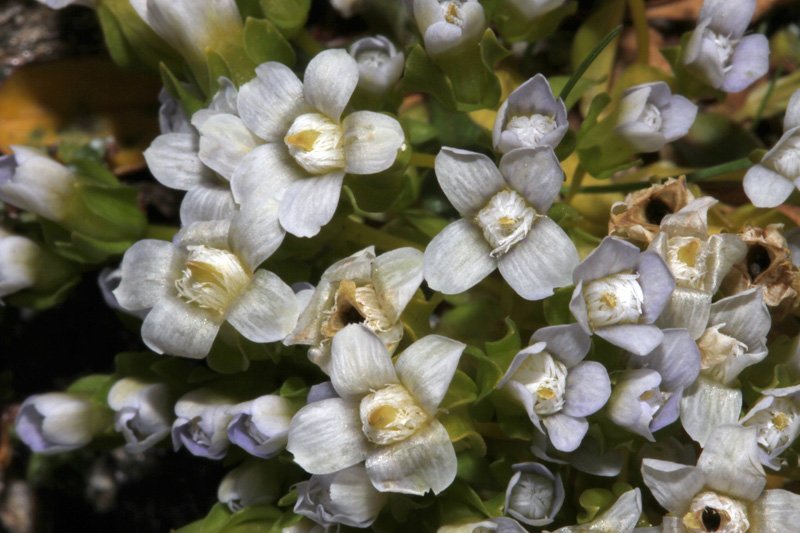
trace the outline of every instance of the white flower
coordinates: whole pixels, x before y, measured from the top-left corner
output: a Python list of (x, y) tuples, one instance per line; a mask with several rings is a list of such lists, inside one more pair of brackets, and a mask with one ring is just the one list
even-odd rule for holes
[(738, 533), (748, 531), (788, 531), (794, 528), (800, 518), (800, 496), (783, 490), (764, 490), (766, 477), (758, 459), (758, 447), (756, 443), (756, 429), (731, 425), (718, 426), (708, 440), (695, 466), (654, 459), (643, 459), (642, 470), (644, 481), (660, 505), (670, 512), (663, 522), (673, 524), (671, 531), (698, 533), (713, 532)]
[(38, 215), (50, 221), (61, 222), (66, 220), (74, 209), (77, 179), (68, 168), (35, 150), (22, 146), (11, 146), (14, 152), (12, 155), (0, 157), (0, 200)]
[(300, 344), (310, 345), (309, 358), (326, 372), (329, 372), (331, 341), (340, 330), (352, 323), (361, 323), (378, 336), (388, 351), (393, 353), (403, 336), (403, 327), (400, 316), (422, 281), (422, 253), (412, 248), (399, 248), (376, 257), (372, 246), (354, 254), (330, 266), (324, 273), (307, 306), (300, 316), (295, 329), (284, 341), (287, 345)]
[(456, 474), (456, 455), (446, 429), (436, 418), (437, 410), (448, 388), (465, 345), (443, 337), (432, 335), (423, 338), (408, 347), (394, 363), (380, 339), (364, 326), (355, 324), (346, 327), (333, 340), (331, 358), (331, 382), (340, 397), (321, 400), (304, 406), (292, 420), (287, 448), (293, 455), (296, 463), (311, 474), (330, 474), (365, 461), (366, 472), (374, 487), (380, 491), (421, 495), (432, 489), (436, 495), (452, 484)]
[(393, 43), (383, 35), (378, 35), (374, 37), (364, 37), (354, 42), (349, 48), (349, 53), (357, 61), (359, 73), (358, 86), (372, 93), (382, 94), (392, 88), (402, 75), (405, 61), (404, 54), (396, 49)]
[(696, 75), (711, 86), (732, 93), (742, 91), (768, 71), (769, 45), (766, 36), (759, 34), (743, 36), (755, 9), (756, 0), (704, 0), (697, 27), (692, 33), (683, 52), (683, 63)]
[(658, 319), (657, 324), (662, 327), (687, 328), (696, 340), (705, 330), (708, 321), (712, 296), (716, 293), (723, 279), (734, 265), (744, 258), (748, 249), (737, 234), (708, 234), (707, 210), (718, 201), (710, 197), (702, 197), (692, 201), (679, 211), (664, 217), (659, 231), (647, 250), (657, 253), (666, 263), (675, 280), (675, 289), (665, 310)]
[(255, 399), (235, 406), (231, 410), (232, 419), (227, 429), (229, 440), (252, 455), (266, 459), (276, 455), (285, 448), (290, 422), (296, 409), (289, 400), (276, 395), (265, 395)]
[(519, 295), (528, 300), (539, 300), (551, 295), (554, 289), (571, 284), (570, 274), (578, 262), (578, 255), (573, 243), (563, 230), (545, 214), (559, 193), (563, 180), (563, 173), (557, 159), (549, 147), (517, 149), (502, 157), (499, 170), (486, 155), (444, 147), (436, 157), (435, 170), (440, 186), (451, 203), (464, 218), (450, 224), (431, 241), (425, 252), (424, 276), (431, 288), (447, 294), (456, 294), (469, 289), (498, 268), (503, 277)]
[(227, 473), (218, 486), (217, 497), (219, 501), (227, 506), (232, 513), (249, 506), (260, 505), (267, 505), (275, 502), (280, 495), (280, 488), (278, 480), (275, 474), (276, 464), (260, 461), (247, 461), (236, 468)]
[(298, 496), (294, 509), (295, 513), (305, 516), (322, 526), (329, 527), (344, 525), (359, 528), (367, 528), (373, 523), (388, 499), (387, 495), (374, 488), (363, 464), (358, 464), (330, 474), (312, 475), (310, 479), (295, 486)]
[(80, 448), (90, 443), (94, 436), (100, 433), (106, 420), (100, 408), (87, 399), (68, 393), (55, 392), (30, 396), (22, 404), (16, 418), (16, 432), (20, 439), (36, 453), (51, 454), (64, 452)]
[(757, 440), (760, 450), (761, 464), (778, 471), (785, 462), (778, 458), (800, 435), (800, 386), (789, 387), (763, 390), (760, 398), (739, 422), (745, 427), (754, 427), (757, 431)]
[(232, 178), (233, 195), (244, 210), (249, 204), (264, 205), (261, 209), (271, 215), (276, 212), (283, 230), (301, 237), (312, 237), (331, 219), (337, 206), (344, 174), (374, 174), (390, 168), (405, 143), (404, 133), (398, 121), (387, 115), (369, 111), (357, 111), (341, 118), (359, 79), (359, 69), (356, 60), (343, 50), (326, 50), (315, 56), (307, 66), (303, 82), (286, 66), (273, 61), (257, 66), (256, 78), (241, 86), (238, 98), (238, 112), (243, 122), (263, 143), (244, 157)]
[(514, 473), (507, 486), (504, 506), (506, 514), (526, 524), (540, 527), (551, 523), (560, 509), (564, 499), (564, 487), (559, 475), (554, 475), (548, 468), (538, 463), (522, 463), (511, 466)]
[(173, 243), (155, 240), (138, 241), (124, 255), (121, 267), (121, 282), (113, 293), (122, 307), (131, 311), (150, 309), (142, 325), (142, 339), (153, 351), (195, 358), (206, 357), (220, 327), (226, 321), (245, 337), (255, 342), (271, 342), (283, 339), (295, 326), (299, 310), (294, 292), (277, 275), (257, 267), (265, 257), (258, 245), (250, 240), (247, 233), (251, 228), (243, 227), (235, 220), (233, 224), (226, 221), (196, 223), (181, 230)]
[(125, 449), (132, 453), (140, 453), (156, 444), (169, 434), (173, 419), (172, 404), (169, 391), (166, 385), (162, 383), (148, 383), (132, 378), (124, 378), (117, 381), (109, 391), (107, 400), (110, 408), (114, 411), (116, 431), (121, 432), (127, 443)]
[(438, 528), (437, 533), (484, 533), (488, 532), (509, 533), (528, 533), (526, 529), (514, 519), (505, 517), (495, 517), (476, 522), (443, 525)]
[(43, 253), (38, 244), (28, 238), (10, 233), (0, 227), (0, 302), (3, 297), (33, 286), (37, 281), (40, 264), (43, 259)]
[(537, 74), (515, 89), (499, 109), (494, 125), (492, 138), (494, 150), (502, 155), (516, 148), (525, 147), (549, 146), (554, 149), (560, 142), (568, 130), (566, 107), (562, 100), (554, 96), (547, 80), (542, 74)]
[(792, 192), (800, 183), (800, 89), (791, 96), (784, 118), (784, 133), (772, 149), (765, 154), (760, 163), (750, 168), (744, 178), (743, 184), (745, 192), (755, 207), (775, 207), (786, 201)]
[(463, 49), (476, 44), (482, 36), (486, 27), (485, 15), (482, 5), (476, 0), (414, 0), (413, 12), (418, 28), (423, 37), (426, 52), (433, 57), (456, 53)]
[(573, 526), (565, 526), (554, 531), (551, 533), (581, 533), (594, 531), (605, 533), (632, 533), (642, 512), (641, 491), (637, 488), (621, 494), (614, 504), (589, 523)]
[(669, 86), (662, 81), (633, 86), (626, 90), (620, 103), (620, 108), (615, 131), (638, 152), (654, 152), (659, 150), (666, 144), (686, 135), (694, 122), (697, 112), (697, 106), (681, 95), (672, 95)]
[(228, 448), (227, 427), (231, 419), (231, 408), (233, 404), (229, 397), (220, 394), (209, 389), (197, 389), (182, 396), (176, 403), (174, 408), (176, 417), (171, 428), (172, 440), (175, 452), (184, 446), (192, 455), (216, 460), (224, 457)]

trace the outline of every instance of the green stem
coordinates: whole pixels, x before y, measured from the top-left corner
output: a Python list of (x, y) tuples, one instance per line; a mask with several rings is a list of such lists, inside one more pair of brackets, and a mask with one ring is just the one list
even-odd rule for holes
[(750, 167), (754, 164), (748, 157), (736, 160), (700, 170), (687, 174), (686, 178), (687, 182), (697, 182), (706, 180), (710, 178)]
[(411, 247), (423, 251), (426, 247), (422, 244), (413, 242), (403, 238), (394, 236), (382, 231), (366, 225), (349, 217), (344, 219), (343, 224), (343, 230), (345, 239), (363, 246), (373, 245), (380, 250), (387, 251), (404, 247)]
[(642, 65), (649, 65), (649, 30), (646, 17), (644, 0), (629, 0), (628, 3), (635, 31), (637, 43), (637, 62)]
[(586, 231), (576, 227), (573, 227), (571, 231), (576, 235), (579, 236), (588, 242), (598, 244), (602, 239)]
[(579, 191), (584, 177), (585, 177), (586, 173), (585, 169), (579, 164), (578, 164), (575, 169), (565, 200), (569, 204), (573, 198)]
[(422, 153), (414, 152), (411, 156), (409, 163), (412, 166), (424, 168), (435, 168), (435, 155), (431, 154)]
[(306, 29), (302, 28), (297, 33), (292, 40), (304, 53), (311, 57), (315, 56), (325, 48), (315, 39), (310, 35)]
[(559, 98), (566, 100), (568, 95), (589, 67), (600, 54), (611, 42), (615, 38), (619, 35), (623, 27), (622, 25), (618, 25), (607, 34), (603, 39), (583, 61), (578, 67), (576, 71), (567, 82), (559, 94)]
[(773, 92), (778, 79), (782, 73), (782, 66), (779, 65), (776, 69), (774, 75), (770, 80), (764, 96), (760, 103), (753, 120), (751, 127), (751, 131), (755, 131), (761, 119), (762, 115)]
[(653, 184), (649, 182), (632, 182), (628, 183), (622, 183), (607, 185), (581, 187), (578, 192), (580, 194), (594, 194), (618, 192), (627, 192), (648, 187)]

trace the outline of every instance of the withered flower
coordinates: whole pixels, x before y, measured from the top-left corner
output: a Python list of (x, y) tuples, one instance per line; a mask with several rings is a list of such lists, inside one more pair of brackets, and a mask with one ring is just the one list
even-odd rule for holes
[(687, 188), (684, 175), (677, 178), (669, 178), (664, 184), (657, 184), (645, 189), (629, 193), (623, 202), (618, 202), (612, 205), (610, 214), (609, 227), (609, 235), (623, 238), (641, 247), (647, 247), (659, 229), (662, 219), (667, 215), (677, 212), (695, 198), (693, 194)]

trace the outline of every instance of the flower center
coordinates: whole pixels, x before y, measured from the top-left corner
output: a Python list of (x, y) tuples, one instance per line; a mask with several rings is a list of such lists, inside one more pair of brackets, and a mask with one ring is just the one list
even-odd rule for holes
[(513, 380), (523, 384), (534, 397), (534, 411), (540, 415), (548, 415), (553, 414), (561, 410), (565, 402), (564, 397), (566, 387), (567, 369), (564, 364), (555, 360), (547, 351), (527, 358), (514, 374)]
[(391, 329), (394, 324), (390, 322), (381, 306), (373, 284), (358, 285), (352, 280), (342, 280), (337, 289), (334, 300), (334, 305), (327, 313), (321, 324), (321, 332), (323, 336), (329, 338), (334, 336), (338, 331), (351, 324), (362, 323), (376, 333), (385, 332)]
[(587, 307), (588, 320), (593, 329), (619, 324), (634, 324), (638, 322), (642, 314), (643, 292), (638, 280), (639, 275), (632, 273), (618, 273), (589, 283), (584, 287), (583, 294)]
[(701, 369), (712, 375), (716, 375), (724, 363), (730, 359), (739, 357), (748, 352), (748, 346), (735, 338), (722, 333), (718, 330), (726, 325), (723, 323), (707, 328), (697, 341), (697, 343), (701, 356)]
[(682, 519), (684, 526), (692, 533), (745, 533), (750, 526), (745, 505), (740, 501), (708, 491), (699, 494), (693, 499), (689, 510)]
[(475, 219), (481, 229), (486, 240), (493, 248), (490, 254), (493, 258), (507, 253), (512, 246), (525, 238), (532, 227), (536, 213), (516, 191), (504, 190), (494, 195), (484, 208), (480, 210)]
[(723, 73), (727, 74), (732, 69), (732, 58), (735, 46), (738, 42), (729, 38), (729, 37), (711, 32), (717, 55), (718, 64), (722, 67)]
[(771, 456), (776, 452), (792, 442), (800, 431), (800, 413), (795, 405), (789, 398), (775, 398), (771, 406), (757, 413), (750, 419), (744, 423), (745, 426), (757, 427), (757, 443)]
[(643, 412), (647, 414), (650, 421), (667, 401), (672, 394), (668, 392), (663, 392), (657, 387), (646, 391), (639, 396), (640, 406)]
[(188, 246), (189, 254), (185, 264), (182, 277), (174, 282), (179, 297), (185, 301), (215, 312), (220, 315), (224, 314), (228, 306), (250, 283), (251, 277), (237, 257), (232, 252), (207, 247), (203, 245)]
[(777, 172), (788, 179), (793, 180), (800, 177), (800, 134), (795, 134), (773, 155), (765, 162)]
[(297, 117), (287, 132), (284, 141), (290, 153), (299, 165), (312, 174), (323, 174), (335, 170), (342, 170), (345, 166), (345, 159), (342, 126), (320, 113), (307, 113)]
[(363, 432), (369, 441), (379, 445), (386, 445), (402, 441), (413, 435), (425, 424), (429, 421), (430, 417), (417, 403), (403, 385), (393, 384), (373, 392), (362, 399), (360, 405), (360, 414)]
[(440, 0), (440, 5), (445, 21), (450, 24), (455, 25), (462, 28), (464, 24), (461, 11), (461, 5), (463, 4), (463, 0), (450, 0), (442, 1)]
[(643, 123), (651, 127), (655, 131), (660, 131), (662, 127), (662, 117), (660, 109), (655, 105), (651, 103), (647, 103), (645, 106), (640, 119)]
[(530, 519), (540, 519), (548, 517), (552, 509), (552, 505), (555, 494), (553, 481), (543, 476), (531, 473), (522, 473), (522, 474), (512, 488), (509, 500), (509, 508)]
[(549, 133), (553, 131), (558, 127), (554, 117), (537, 114), (533, 114), (529, 116), (515, 116), (511, 118), (505, 129), (514, 133), (522, 144), (526, 146), (533, 147), (539, 146), (543, 138)]
[(667, 263), (675, 279), (677, 285), (690, 288), (701, 289), (706, 273), (706, 260), (708, 252), (704, 241), (696, 237), (682, 237), (671, 237), (667, 244)]
[(389, 61), (389, 56), (384, 50), (371, 49), (359, 52), (356, 57), (356, 60), (358, 64), (372, 70), (378, 70), (384, 67), (384, 65)]

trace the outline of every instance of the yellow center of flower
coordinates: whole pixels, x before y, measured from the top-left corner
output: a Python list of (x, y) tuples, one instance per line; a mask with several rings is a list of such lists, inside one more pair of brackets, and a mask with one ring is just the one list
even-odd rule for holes
[(475, 218), (476, 223), (482, 230), (484, 237), (493, 248), (490, 254), (493, 257), (498, 257), (506, 253), (517, 243), (525, 238), (533, 225), (536, 214), (534, 209), (530, 207), (522, 196), (513, 190), (503, 190), (494, 195), (489, 201), (484, 208), (480, 210)]
[(429, 421), (431, 417), (418, 404), (405, 387), (399, 384), (391, 384), (364, 397), (360, 404), (360, 415), (362, 423), (362, 430), (369, 441), (378, 445), (386, 445), (402, 441), (413, 435)]
[(589, 322), (593, 329), (619, 324), (634, 324), (638, 322), (642, 314), (642, 305), (644, 301), (643, 291), (638, 281), (638, 274), (630, 273), (620, 273), (589, 282), (584, 286), (583, 295), (586, 303)]
[(241, 294), (251, 281), (251, 276), (245, 269), (237, 256), (228, 251), (199, 245), (187, 247), (189, 252), (181, 278), (175, 281), (175, 286), (178, 296), (185, 301), (223, 316), (231, 302)]
[(342, 170), (345, 165), (343, 131), (342, 126), (321, 113), (306, 113), (296, 118), (284, 137), (284, 142), (290, 154), (301, 167), (313, 175), (324, 174), (336, 170)]

